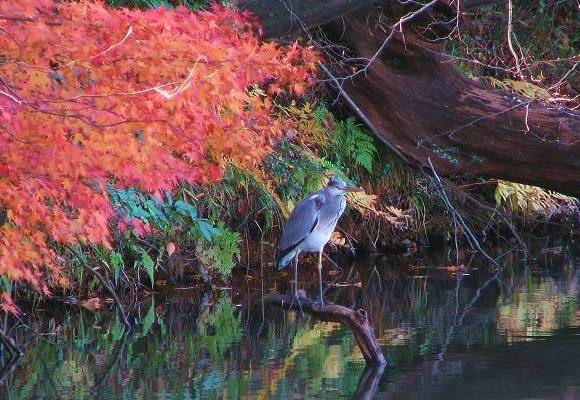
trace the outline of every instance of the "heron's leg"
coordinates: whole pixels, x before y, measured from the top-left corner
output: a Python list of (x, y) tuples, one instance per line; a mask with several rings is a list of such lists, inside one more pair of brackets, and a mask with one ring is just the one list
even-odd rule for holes
[(294, 297), (297, 298), (298, 298), (298, 257), (297, 255), (294, 259)]
[(323, 252), (322, 248), (319, 252), (318, 268), (319, 282), (319, 284), (320, 302), (322, 306), (324, 305), (323, 294), (322, 274), (322, 256)]
[(298, 255), (296, 255), (294, 259), (294, 292), (293, 296), (292, 301), (289, 308), (292, 309), (292, 307), (294, 303), (294, 301), (296, 301), (300, 309), (301, 315), (304, 316), (304, 313), (302, 309), (301, 304), (299, 297), (298, 290)]

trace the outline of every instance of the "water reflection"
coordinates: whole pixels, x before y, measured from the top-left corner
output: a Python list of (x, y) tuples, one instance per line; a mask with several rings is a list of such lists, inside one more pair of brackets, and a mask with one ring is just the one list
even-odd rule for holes
[[(17, 326), (12, 330), (27, 352), (1, 381), (0, 397), (8, 399), (146, 399), (155, 398), (178, 399), (306, 399), (391, 398), (398, 399), (439, 398), (580, 398), (580, 349), (579, 266), (572, 252), (548, 253), (525, 265), (510, 256), (502, 258), (504, 270), (494, 278), (477, 258), (459, 268), (450, 264), (444, 251), (404, 258), (391, 257), (369, 258), (353, 266), (342, 264), (343, 273), (326, 277), (336, 283), (327, 293), (328, 298), (349, 306), (366, 309), (371, 316), (389, 363), (384, 371), (368, 370), (350, 332), (338, 324), (302, 319), (273, 307), (262, 310), (259, 279), (251, 279), (237, 291), (172, 290), (143, 301), (132, 313), (139, 323), (130, 335), (125, 334), (122, 323), (110, 312), (94, 312), (60, 305), (33, 313), (27, 327)], [(265, 282), (265, 287), (285, 289), (288, 278), (280, 275)], [(316, 269), (302, 273), (307, 282), (312, 282), (312, 294), (316, 291)]]

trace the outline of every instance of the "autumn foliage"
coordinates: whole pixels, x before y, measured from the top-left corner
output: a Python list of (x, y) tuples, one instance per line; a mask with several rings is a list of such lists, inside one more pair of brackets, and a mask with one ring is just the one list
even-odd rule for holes
[[(111, 246), (110, 222), (115, 213), (106, 194), (110, 182), (119, 187), (133, 186), (152, 193), (171, 189), (180, 180), (201, 183), (219, 179), (225, 157), (246, 165), (258, 162), (281, 132), (282, 122), (273, 116), (271, 102), (255, 88), (264, 88), (270, 93), (302, 94), (312, 78), (316, 63), (316, 54), (297, 45), (285, 47), (260, 41), (249, 16), (222, 7), (194, 14), (184, 9), (114, 10), (97, 1), (57, 2), (46, 0), (13, 0), (0, 3), (0, 273), (14, 281), (28, 284), (47, 295), (52, 287), (67, 285), (66, 264), (55, 251), (58, 246), (80, 242)], [(4, 308), (14, 311), (13, 305), (4, 292)]]

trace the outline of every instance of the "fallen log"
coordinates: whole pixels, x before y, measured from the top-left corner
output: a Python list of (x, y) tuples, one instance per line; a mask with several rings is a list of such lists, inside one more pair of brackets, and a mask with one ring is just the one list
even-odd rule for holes
[[(436, 170), (445, 175), (462, 175), (503, 179), (540, 186), (575, 196), (580, 195), (580, 112), (556, 105), (524, 98), (513, 93), (492, 88), (481, 81), (470, 79), (463, 75), (453, 63), (443, 44), (426, 41), (409, 22), (399, 31), (363, 74), (341, 81), (343, 93), (350, 99), (353, 108), (378, 137), (414, 166), (427, 167), (429, 157), (433, 160)], [(306, 0), (286, 0), (278, 2), (267, 0), (238, 0), (239, 7), (255, 13), (263, 24), (265, 37), (275, 37), (330, 21), (322, 27), (335, 41), (344, 43), (354, 51), (354, 56), (371, 58), (382, 44), (388, 32), (388, 26), (381, 22), (381, 13), (386, 12), (391, 20), (397, 20), (401, 2), (379, 1), (380, 8), (366, 0), (334, 0), (326, 2), (313, 2)], [(478, 7), (496, 2), (492, 0), (463, 0), (463, 8)], [(439, 10), (451, 4), (448, 0), (441, 0), (438, 4)], [(328, 67), (334, 74), (338, 70)]]
[[(393, 2), (389, 0), (378, 1), (374, 0), (329, 0), (316, 2), (309, 0), (233, 0), (232, 3), (237, 9), (249, 11), (258, 18), (262, 27), (262, 35), (266, 38), (275, 38), (298, 32), (302, 32), (306, 29), (318, 26), (339, 18), (351, 12), (371, 4), (389, 4)], [(463, 10), (481, 7), (502, 1), (503, 0), (461, 0), (460, 6)], [(452, 8), (456, 7), (456, 0), (438, 0), (441, 5)]]
[(259, 19), (263, 29), (262, 33), (264, 37), (269, 38), (279, 37), (296, 32), (300, 32), (308, 28), (324, 24), (361, 7), (371, 4), (373, 0), (332, 0), (322, 1), (300, 0), (282, 0), (278, 1), (266, 0), (235, 0), (234, 3), (237, 8), (250, 11)]
[(268, 294), (264, 300), (266, 304), (273, 304), (287, 310), (301, 311), (310, 314), (323, 321), (339, 322), (349, 327), (353, 333), (363, 356), (367, 364), (371, 366), (382, 366), (386, 365), (386, 361), (375, 337), (373, 328), (368, 319), (366, 312), (361, 309), (355, 311), (346, 307), (330, 303), (323, 306), (319, 303), (306, 298), (300, 298), (300, 303), (293, 301), (293, 295), (272, 294)]
[[(580, 112), (550, 104), (523, 98), (510, 92), (494, 89), (480, 81), (467, 78), (455, 66), (440, 46), (425, 41), (408, 26), (403, 37), (397, 33), (385, 49), (374, 60), (364, 74), (345, 80), (342, 89), (358, 107), (377, 135), (419, 166), (426, 167), (430, 156), (439, 172), (448, 175), (462, 174), (503, 179), (540, 186), (572, 195), (580, 195)], [(372, 57), (383, 42), (386, 35), (379, 28), (380, 9), (366, 8), (349, 14), (339, 21), (325, 25), (325, 29), (346, 43), (358, 57)]]

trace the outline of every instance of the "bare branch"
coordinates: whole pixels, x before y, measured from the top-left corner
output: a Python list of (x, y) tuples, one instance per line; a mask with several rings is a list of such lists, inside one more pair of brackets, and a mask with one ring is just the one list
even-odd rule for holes
[(439, 194), (447, 208), (452, 214), (461, 227), (463, 232), (472, 248), (478, 251), (493, 264), (499, 269), (500, 267), (494, 259), (483, 250), (475, 236), (465, 222), (462, 216), (453, 205), (446, 193), (442, 182), (433, 165), (430, 157), (428, 157), (428, 162), (432, 173), (435, 179), (436, 186), (439, 192)]
[(367, 365), (385, 366), (386, 361), (375, 336), (373, 327), (372, 327), (365, 311), (361, 309), (355, 311), (349, 308), (340, 305), (332, 304), (326, 304), (322, 306), (318, 303), (306, 298), (301, 298), (295, 302), (292, 295), (270, 294), (264, 298), (265, 303), (273, 304), (288, 310), (300, 310), (310, 314), (324, 321), (332, 321), (339, 322), (348, 326), (352, 331), (356, 339)]
[(520, 66), (520, 61), (518, 56), (514, 49), (512, 41), (512, 21), (513, 7), (512, 0), (508, 0), (508, 17), (507, 34), (508, 46), (514, 58), (517, 72), (519, 78), (524, 79)]

